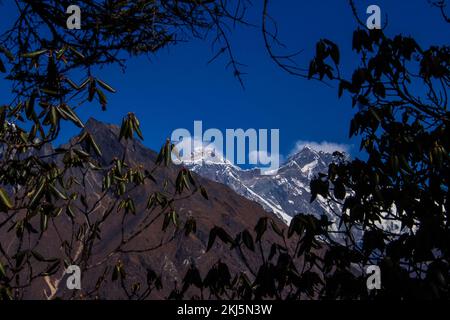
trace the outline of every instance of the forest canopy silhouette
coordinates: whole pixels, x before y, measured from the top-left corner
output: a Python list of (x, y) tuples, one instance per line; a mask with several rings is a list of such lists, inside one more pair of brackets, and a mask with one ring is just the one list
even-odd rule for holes
[[(98, 72), (100, 66), (117, 65), (125, 68), (129, 57), (156, 54), (163, 48), (198, 39), (209, 42), (215, 50), (212, 61), (222, 57), (238, 83), (245, 87), (242, 66), (230, 40), (233, 26), (252, 27), (246, 19), (247, 12), (252, 10), (251, 1), (204, 0), (130, 1), (78, 1), (82, 16), (82, 29), (68, 30), (66, 8), (73, 4), (68, 0), (16, 0), (17, 16), (10, 28), (0, 33), (0, 72), (11, 85), (11, 101), (0, 102), (0, 299), (25, 299), (35, 290), (44, 291), (47, 299), (107, 299), (111, 283), (118, 289), (112, 298), (139, 299), (154, 297), (176, 299), (448, 299), (450, 274), (449, 169), (449, 120), (450, 48), (446, 41), (425, 48), (412, 37), (401, 35), (388, 36), (383, 29), (367, 30), (351, 0), (348, 8), (354, 12), (356, 28), (348, 37), (352, 39), (352, 50), (360, 58), (351, 66), (341, 65), (342, 48), (330, 39), (318, 39), (313, 58), (283, 52), (275, 22), (270, 15), (270, 0), (264, 0), (259, 30), (268, 56), (288, 76), (298, 76), (300, 81), (317, 81), (319, 85), (336, 85), (336, 98), (350, 96), (355, 114), (349, 125), (349, 136), (359, 136), (365, 159), (349, 159), (338, 152), (329, 169), (311, 182), (311, 202), (321, 199), (342, 209), (334, 212), (340, 228), (333, 231), (330, 219), (299, 211), (288, 227), (269, 215), (263, 216), (250, 228), (231, 234), (224, 225), (212, 225), (206, 237), (205, 255), (210, 255), (213, 247), (220, 243), (223, 255), (236, 257), (243, 266), (238, 270), (225, 257), (213, 261), (207, 269), (192, 263), (178, 282), (169, 281), (169, 276), (151, 268), (129, 268), (129, 262), (152, 257), (153, 252), (180, 239), (187, 245), (199, 231), (196, 216), (180, 210), (180, 204), (190, 200), (211, 202), (210, 191), (198, 177), (187, 169), (171, 164), (172, 141), (166, 140), (157, 154), (150, 156), (145, 167), (131, 157), (143, 138), (139, 118), (125, 111), (121, 128), (108, 127), (118, 146), (115, 154), (101, 148), (110, 142), (99, 142), (98, 126), (93, 121), (87, 126), (76, 113), (80, 107), (89, 104), (108, 112), (108, 104), (117, 89)], [(78, 265), (83, 275), (88, 274), (91, 286), (63, 294), (60, 286), (68, 265)], [(367, 291), (366, 265), (380, 266), (382, 276), (381, 289)], [(80, 128), (81, 132), (64, 145), (53, 146), (66, 121)], [(437, 18), (449, 22), (443, 1), (432, 2)], [(110, 244), (104, 230), (115, 225), (119, 241)], [(153, 243), (142, 243), (141, 239), (150, 233)], [(384, 228), (386, 222), (398, 226), (395, 231)], [(73, 74), (83, 75), (83, 82), (74, 81)], [(293, 62), (306, 59), (304, 69)]]

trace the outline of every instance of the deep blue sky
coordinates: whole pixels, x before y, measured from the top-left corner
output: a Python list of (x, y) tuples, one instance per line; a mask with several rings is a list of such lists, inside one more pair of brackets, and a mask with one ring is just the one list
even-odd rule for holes
[[(101, 112), (97, 104), (85, 105), (79, 113), (85, 121), (91, 116), (103, 121), (119, 124), (123, 116), (130, 111), (135, 112), (141, 121), (146, 145), (154, 149), (158, 148), (175, 128), (186, 128), (193, 131), (193, 120), (202, 120), (205, 128), (218, 128), (224, 130), (228, 128), (280, 128), (280, 152), (287, 156), (298, 140), (325, 141), (353, 145), (353, 154), (358, 151), (358, 142), (348, 140), (348, 127), (353, 111), (347, 97), (338, 101), (336, 88), (290, 76), (279, 69), (271, 62), (264, 49), (262, 37), (259, 29), (237, 27), (231, 40), (235, 54), (240, 62), (246, 64), (245, 90), (242, 89), (230, 70), (225, 69), (226, 60), (219, 60), (210, 65), (206, 63), (213, 55), (209, 44), (196, 40), (163, 50), (150, 58), (134, 58), (130, 60), (125, 74), (115, 67), (105, 68), (96, 74), (118, 89), (118, 93), (109, 96), (108, 112)], [(305, 49), (304, 53), (299, 57), (299, 62), (306, 65), (310, 58), (316, 41), (321, 38), (329, 38), (340, 45), (342, 54), (342, 64), (349, 72), (355, 65), (355, 57), (351, 53), (351, 37), (356, 25), (347, 0), (300, 1), (296, 0), (273, 0), (270, 8), (271, 14), (279, 23), (280, 37), (292, 50)], [(413, 36), (423, 45), (448, 43), (449, 28), (440, 18), (436, 9), (431, 8), (426, 0), (379, 0), (373, 1), (357, 0), (362, 18), (366, 19), (365, 8), (371, 4), (378, 4), (389, 19), (388, 34), (400, 33)], [(11, 1), (7, 0), (0, 4), (0, 31), (4, 29), (16, 12), (12, 10)], [(256, 0), (249, 19), (256, 24), (260, 24), (260, 1)], [(0, 81), (3, 88), (0, 94), (0, 102), (4, 103), (8, 97), (7, 87)], [(75, 131), (70, 129), (63, 132), (63, 140), (73, 135)]]

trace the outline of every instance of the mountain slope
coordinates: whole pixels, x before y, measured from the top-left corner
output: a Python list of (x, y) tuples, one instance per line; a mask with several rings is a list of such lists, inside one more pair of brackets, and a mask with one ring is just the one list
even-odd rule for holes
[[(252, 232), (260, 217), (271, 217), (260, 205), (237, 194), (227, 186), (203, 178), (194, 174), (194, 178), (207, 189), (209, 197), (207, 201), (198, 193), (176, 203), (176, 210), (181, 217), (193, 216), (197, 223), (195, 233), (186, 237), (182, 229), (176, 231), (171, 225), (165, 233), (161, 231), (165, 215), (158, 217), (150, 227), (127, 244), (122, 251), (109, 255), (122, 241), (121, 235), (123, 231), (127, 234), (147, 221), (146, 207), (149, 194), (162, 189), (165, 178), (174, 181), (181, 167), (171, 166), (156, 172), (154, 176), (158, 184), (148, 183), (128, 193), (135, 203), (136, 211), (135, 215), (129, 215), (122, 229), (124, 212), (115, 208), (101, 230), (100, 237), (92, 248), (92, 258), (89, 262), (92, 267), (82, 273), (82, 292), (91, 292), (105, 271), (106, 276), (97, 297), (104, 299), (119, 299), (126, 298), (119, 282), (111, 280), (112, 268), (120, 261), (124, 264), (129, 287), (133, 283), (139, 283), (144, 291), (148, 269), (154, 270), (157, 274), (162, 276), (163, 287), (162, 291), (153, 291), (149, 298), (166, 298), (176, 284), (180, 285), (184, 276), (190, 265), (195, 264), (203, 276), (219, 260), (227, 263), (232, 273), (246, 270), (246, 266), (240, 255), (220, 241), (216, 241), (212, 249), (206, 253), (210, 229), (215, 226), (220, 226), (233, 236), (246, 229)], [(140, 165), (149, 170), (153, 167), (157, 154), (138, 141), (118, 141), (119, 127), (90, 119), (85, 128), (92, 135), (103, 153), (97, 160), (103, 166), (109, 165), (114, 157), (120, 157), (126, 149), (126, 161), (133, 165)], [(69, 260), (76, 265), (83, 248), (81, 242), (74, 240), (71, 219), (65, 214), (61, 214), (48, 228), (40, 240), (37, 235), (32, 235), (30, 242), (33, 249), (46, 256)], [(75, 190), (82, 193), (90, 206), (95, 204), (95, 210), (88, 215), (91, 222), (101, 219), (105, 214), (105, 210), (116, 198), (112, 193), (102, 197), (102, 180), (100, 175), (91, 170), (85, 176), (82, 169), (75, 168), (69, 173), (81, 181), (85, 181), (85, 187), (74, 185)], [(66, 289), (65, 278), (61, 262), (61, 268), (56, 274), (34, 282), (26, 291), (24, 298), (40, 299), (50, 297), (68, 298), (79, 293)], [(0, 241), (11, 255), (20, 245), (12, 233), (6, 232), (0, 232)], [(245, 258), (251, 266), (257, 266), (261, 262), (256, 254), (249, 251)], [(74, 244), (74, 249), (69, 252), (60, 244), (64, 241)], [(74, 206), (75, 215), (83, 223), (85, 216)], [(32, 225), (39, 230), (39, 218), (31, 220)], [(267, 240), (276, 241), (273, 236), (267, 235)], [(282, 222), (275, 218), (278, 224), (282, 227)], [(173, 193), (173, 187), (169, 185), (169, 191)]]

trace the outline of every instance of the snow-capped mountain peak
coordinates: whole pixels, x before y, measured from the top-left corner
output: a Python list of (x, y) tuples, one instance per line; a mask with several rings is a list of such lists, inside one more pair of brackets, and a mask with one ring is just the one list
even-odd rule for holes
[(202, 144), (196, 144), (191, 148), (191, 152), (187, 154), (180, 154), (178, 150), (189, 150), (186, 148), (182, 148), (177, 145), (172, 153), (172, 160), (177, 164), (182, 164), (188, 167), (199, 166), (217, 165), (222, 166), (228, 166), (235, 167), (222, 153), (218, 152), (214, 146)]
[(288, 223), (295, 214), (302, 213), (309, 213), (319, 216), (323, 214), (332, 215), (327, 203), (320, 200), (310, 203), (310, 191), (309, 187), (311, 179), (320, 172), (327, 173), (329, 164), (335, 159), (331, 153), (314, 150), (311, 146), (306, 146), (299, 151), (291, 155), (279, 169), (276, 175), (268, 176), (261, 175), (258, 169), (245, 170), (233, 165), (223, 158), (215, 157), (211, 161), (209, 152), (194, 153), (192, 161), (185, 163), (190, 169), (204, 177), (227, 185), (241, 195), (262, 205), (264, 209), (273, 213)]

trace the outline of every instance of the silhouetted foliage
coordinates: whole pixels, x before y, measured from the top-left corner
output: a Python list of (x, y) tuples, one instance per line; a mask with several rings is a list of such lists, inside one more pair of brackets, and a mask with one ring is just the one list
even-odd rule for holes
[[(270, 299), (290, 299), (307, 298), (330, 299), (449, 299), (450, 280), (449, 180), (449, 131), (448, 95), (450, 80), (450, 49), (448, 45), (421, 47), (413, 38), (401, 35), (389, 37), (381, 30), (357, 29), (353, 35), (353, 50), (361, 57), (355, 70), (347, 80), (340, 70), (340, 47), (326, 38), (317, 42), (315, 55), (306, 69), (293, 67), (290, 55), (282, 56), (274, 54), (270, 41), (272, 33), (263, 27), (267, 48), (274, 62), (290, 74), (310, 79), (333, 81), (338, 84), (338, 96), (349, 94), (356, 112), (350, 124), (350, 136), (361, 136), (361, 150), (367, 153), (367, 160), (348, 160), (343, 154), (335, 153), (338, 160), (331, 164), (328, 171), (315, 178), (311, 183), (311, 202), (320, 200), (339, 205), (341, 211), (336, 213), (335, 221), (328, 221), (325, 216), (320, 219), (301, 213), (293, 218), (288, 230), (269, 229), (267, 219), (261, 219), (255, 227), (256, 243), (260, 244), (265, 233), (269, 231), (281, 236), (280, 243), (266, 244), (260, 251), (260, 267), (251, 266), (235, 277), (231, 284), (221, 283), (222, 290), (213, 289), (217, 298)], [(369, 265), (378, 265), (381, 269), (381, 290), (367, 291), (365, 267)], [(253, 251), (253, 238), (245, 231), (236, 237), (233, 247), (244, 255), (243, 249)], [(445, 19), (444, 2), (435, 2)], [(268, 18), (267, 8), (269, 1), (265, 1), (264, 14)]]
[[(127, 55), (150, 54), (181, 40), (215, 34), (213, 43), (220, 44), (214, 59), (226, 53), (234, 74), (242, 83), (240, 67), (234, 56), (227, 38), (227, 23), (244, 23), (245, 1), (232, 5), (227, 1), (78, 1), (83, 13), (83, 30), (65, 30), (65, 10), (71, 1), (16, 0), (19, 15), (14, 25), (0, 36), (0, 70), (13, 85), (13, 100), (0, 108), (0, 235), (7, 235), (12, 241), (7, 248), (0, 242), (0, 299), (21, 299), (29, 287), (38, 281), (50, 281), (48, 298), (58, 298), (58, 283), (48, 280), (61, 274), (63, 265), (77, 264), (85, 273), (95, 267), (102, 270), (92, 291), (73, 294), (72, 298), (98, 298), (105, 281), (117, 282), (128, 299), (144, 299), (163, 286), (161, 275), (148, 267), (140, 283), (126, 271), (126, 263), (119, 258), (131, 252), (150, 252), (172, 241), (178, 230), (187, 236), (197, 230), (195, 218), (177, 212), (175, 204), (198, 192), (207, 200), (207, 191), (182, 167), (174, 181), (165, 180), (156, 192), (149, 194), (146, 209), (140, 212), (144, 222), (135, 226), (129, 223), (137, 210), (132, 194), (146, 183), (156, 183), (154, 176), (159, 168), (170, 165), (173, 146), (169, 140), (163, 145), (152, 169), (148, 170), (127, 162), (127, 144), (136, 137), (143, 139), (139, 121), (131, 112), (124, 118), (118, 138), (124, 149), (109, 163), (100, 163), (102, 151), (87, 128), (67, 144), (55, 149), (47, 148), (59, 135), (63, 121), (85, 128), (76, 112), (79, 105), (96, 101), (106, 111), (108, 97), (116, 91), (107, 81), (94, 74), (98, 67), (109, 64), (125, 65)], [(349, 94), (357, 111), (350, 125), (350, 136), (359, 135), (368, 160), (347, 160), (343, 155), (311, 183), (311, 200), (338, 203), (342, 209), (333, 221), (302, 213), (293, 218), (289, 228), (281, 227), (275, 219), (262, 217), (254, 228), (231, 236), (221, 225), (212, 228), (206, 250), (211, 250), (217, 240), (223, 242), (242, 259), (247, 269), (235, 274), (224, 261), (218, 260), (203, 276), (195, 265), (191, 264), (181, 283), (177, 285), (168, 298), (261, 299), (282, 299), (449, 298), (449, 147), (449, 122), (448, 101), (450, 49), (447, 45), (423, 48), (411, 37), (402, 36), (388, 37), (380, 30), (357, 29), (353, 35), (353, 50), (361, 56), (354, 72), (346, 79), (340, 70), (340, 48), (327, 38), (317, 42), (315, 56), (306, 69), (285, 65), (293, 56), (273, 54), (273, 42), (277, 43), (276, 34), (269, 30), (268, 0), (264, 5), (262, 30), (267, 50), (277, 65), (294, 76), (338, 83), (338, 96)], [(121, 242), (101, 254), (103, 258), (93, 263), (94, 247), (107, 241), (102, 239), (102, 228), (121, 214)], [(382, 290), (367, 292), (364, 267), (370, 264), (380, 265), (382, 273)], [(161, 223), (161, 242), (138, 248), (135, 240), (156, 222)], [(64, 258), (49, 256), (43, 240), (50, 233), (55, 235)], [(92, 201), (91, 187), (92, 177), (101, 182), (102, 192)], [(66, 214), (71, 226), (60, 233), (61, 219)], [(249, 264), (248, 254), (258, 254), (259, 265)], [(85, 73), (81, 82), (71, 79), (77, 71)], [(441, 2), (434, 2), (447, 20)], [(278, 241), (268, 240), (267, 233), (273, 234)]]
[[(383, 289), (376, 293), (378, 297), (415, 298), (449, 298), (449, 202), (449, 127), (448, 92), (450, 80), (450, 49), (447, 45), (422, 48), (413, 38), (400, 35), (390, 38), (379, 30), (357, 30), (353, 33), (353, 48), (361, 57), (361, 63), (348, 80), (335, 76), (339, 83), (339, 96), (345, 93), (351, 94), (353, 105), (358, 109), (350, 125), (350, 136), (361, 135), (361, 148), (369, 155), (367, 160), (343, 161), (330, 165), (328, 174), (311, 182), (312, 198), (319, 196), (342, 205), (342, 211), (339, 215), (346, 250), (357, 257), (354, 262), (361, 267), (368, 264), (375, 264), (381, 267), (383, 278)], [(331, 66), (327, 63), (336, 49), (324, 40), (318, 48), (309, 73), (323, 76)], [(349, 269), (338, 268), (331, 276)], [(339, 295), (339, 290), (331, 290), (333, 295)], [(366, 289), (355, 284), (355, 288)], [(332, 243), (332, 249), (339, 244)], [(339, 259), (348, 259), (347, 255)]]
[[(10, 239), (7, 248), (4, 242), (0, 242), (0, 297), (6, 299), (20, 299), (31, 286), (40, 282), (43, 289), (48, 287), (47, 298), (58, 298), (59, 281), (64, 277), (64, 267), (74, 264), (80, 266), (83, 273), (94, 268), (102, 268), (95, 289), (90, 292), (74, 292), (73, 298), (97, 298), (105, 280), (119, 281), (127, 298), (140, 299), (147, 297), (153, 289), (162, 289), (161, 277), (149, 269), (147, 275), (147, 283), (132, 283), (127, 276), (125, 263), (117, 257), (134, 250), (144, 253), (157, 249), (174, 238), (174, 234), (165, 237), (162, 232), (160, 242), (144, 247), (136, 245), (136, 238), (147, 231), (150, 226), (161, 221), (163, 231), (184, 229), (187, 236), (197, 230), (193, 217), (184, 217), (176, 211), (175, 203), (199, 191), (204, 197), (208, 197), (205, 188), (197, 183), (187, 169), (181, 169), (176, 181), (165, 180), (158, 190), (148, 196), (147, 208), (141, 213), (143, 224), (130, 227), (130, 223), (137, 210), (132, 194), (146, 183), (157, 183), (154, 176), (159, 167), (170, 165), (173, 146), (169, 140), (164, 144), (153, 168), (148, 170), (128, 162), (126, 145), (136, 137), (143, 139), (139, 121), (134, 114), (129, 113), (123, 120), (118, 139), (123, 147), (123, 154), (118, 153), (111, 163), (100, 163), (102, 152), (91, 133), (77, 115), (77, 109), (85, 104), (97, 102), (103, 111), (107, 109), (109, 95), (117, 92), (106, 80), (94, 75), (101, 66), (115, 64), (124, 68), (128, 56), (153, 54), (162, 48), (193, 38), (205, 38), (210, 32), (217, 51), (228, 55), (236, 77), (241, 78), (224, 30), (228, 23), (240, 23), (242, 12), (245, 8), (241, 2), (231, 5), (226, 1), (77, 1), (82, 13), (82, 30), (70, 30), (66, 28), (67, 9), (73, 1), (14, 0), (17, 18), (11, 27), (0, 35), (0, 71), (12, 85), (12, 100), (0, 108), (0, 237)], [(93, 261), (94, 249), (106, 241), (102, 239), (102, 231), (118, 214), (122, 215), (121, 242), (103, 254), (103, 258)], [(70, 122), (83, 129), (82, 133), (63, 146), (54, 149), (49, 145), (58, 137), (63, 122)], [(58, 257), (49, 256), (49, 242), (44, 240), (49, 235), (59, 242), (53, 244), (64, 253)], [(99, 194), (93, 192), (92, 184), (101, 180), (102, 189)]]

